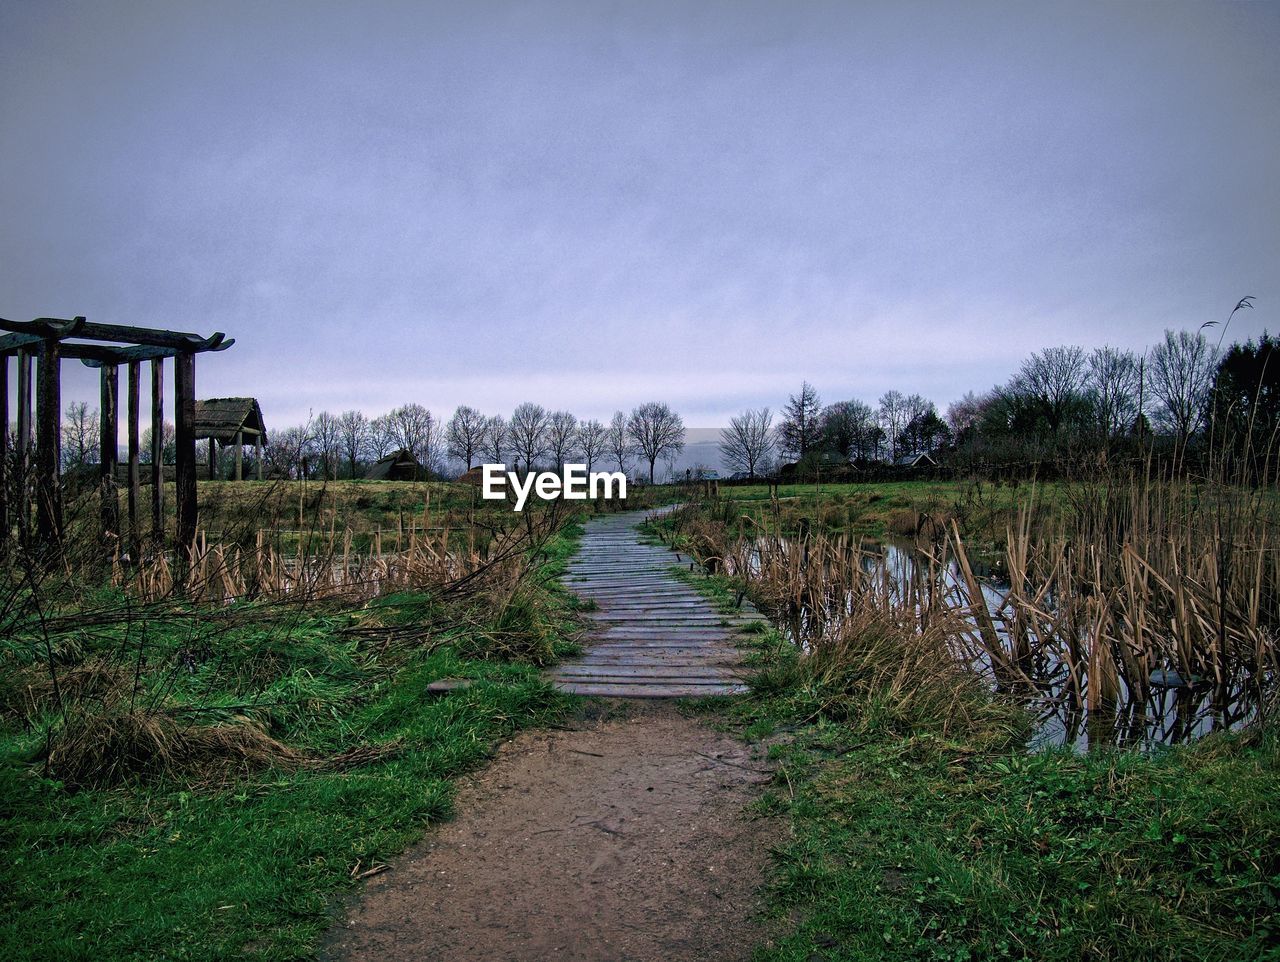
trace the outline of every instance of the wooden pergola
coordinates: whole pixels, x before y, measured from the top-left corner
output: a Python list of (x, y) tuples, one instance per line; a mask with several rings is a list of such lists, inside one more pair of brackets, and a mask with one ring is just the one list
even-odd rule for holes
[[(22, 541), (29, 544), (32, 493), (35, 501), (35, 535), (40, 548), (61, 546), (63, 530), (60, 466), (61, 444), (61, 360), (74, 359), (100, 370), (100, 461), (102, 526), (104, 533), (121, 533), (115, 471), (118, 462), (119, 368), (127, 369), (128, 522), (131, 547), (139, 548), (140, 452), (139, 416), (141, 363), (151, 364), (151, 413), (152, 531), (160, 549), (164, 540), (163, 476), (164, 360), (174, 358), (174, 401), (176, 436), (176, 545), (189, 550), (195, 539), (197, 524), (195, 409), (195, 355), (225, 350), (235, 342), (219, 331), (208, 337), (190, 333), (90, 322), (81, 316), (70, 319), (40, 318), (29, 321), (0, 320), (0, 375), (0, 484), (0, 545), (7, 545), (15, 516)], [(13, 439), (15, 462), (22, 483), (11, 499), (9, 440), (9, 357), (17, 359), (17, 429)], [(33, 360), (35, 397), (33, 438)], [(25, 483), (30, 470), (34, 485)]]

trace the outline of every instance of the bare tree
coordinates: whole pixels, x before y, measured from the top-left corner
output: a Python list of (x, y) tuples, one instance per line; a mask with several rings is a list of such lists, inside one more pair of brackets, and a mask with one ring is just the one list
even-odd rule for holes
[(1139, 412), (1140, 366), (1137, 355), (1108, 346), (1094, 349), (1089, 356), (1088, 383), (1092, 393), (1099, 430), (1104, 438), (1112, 438), (1126, 434), (1133, 429)]
[(908, 419), (907, 410), (907, 399), (897, 390), (889, 390), (879, 400), (878, 421), (890, 446), (889, 459), (895, 461), (898, 455), (897, 440)]
[(627, 433), (641, 454), (649, 461), (649, 482), (654, 483), (654, 470), (657, 460), (665, 455), (674, 459), (684, 447), (684, 428), (682, 420), (667, 404), (660, 402), (649, 402), (639, 406), (633, 410), (627, 422)]
[(388, 413), (371, 419), (368, 443), (369, 455), (376, 461), (381, 459), (391, 453), (397, 447), (396, 432), (392, 415)]
[(449, 456), (465, 463), (466, 470), (470, 470), (483, 442), (487, 423), (486, 419), (478, 410), (462, 404), (455, 411), (447, 426), (446, 435)]
[(577, 434), (577, 449), (581, 454), (589, 472), (593, 469), (595, 461), (601, 457), (606, 451), (608, 436), (608, 428), (598, 420), (590, 419), (580, 423)]
[(801, 458), (819, 442), (821, 429), (821, 402), (815, 388), (805, 380), (799, 393), (791, 395), (783, 409), (778, 427), (778, 445), (784, 453), (797, 459)]
[(265, 448), (265, 460), (272, 473), (285, 477), (300, 477), (302, 473), (302, 464), (309, 440), (309, 430), (304, 426), (294, 426), (273, 432), (271, 444)]
[(1163, 341), (1152, 350), (1147, 370), (1149, 389), (1157, 403), (1155, 412), (1157, 423), (1183, 443), (1196, 431), (1205, 413), (1205, 406), (1217, 367), (1218, 353), (1200, 333), (1167, 330)]
[(371, 429), (369, 420), (361, 411), (352, 409), (344, 412), (339, 416), (340, 447), (347, 464), (349, 477), (354, 478), (358, 473), (359, 465), (369, 446)]
[(429, 467), (433, 458), (437, 453), (435, 449), (439, 439), (439, 429), (435, 419), (429, 410), (417, 403), (411, 403), (394, 409), (388, 414), (390, 435), (397, 447), (404, 450), (419, 463)]
[(509, 423), (509, 430), (514, 451), (524, 459), (524, 467), (526, 471), (531, 471), (535, 462), (547, 453), (548, 445), (549, 414), (542, 406), (529, 402), (525, 402), (516, 408)]
[(493, 463), (505, 465), (510, 443), (509, 429), (506, 420), (500, 415), (495, 415), (486, 420), (480, 449), (484, 457)]
[(62, 440), (61, 449), (64, 468), (97, 463), (99, 459), (100, 447), (100, 419), (98, 409), (90, 409), (86, 402), (80, 401), (68, 404), (62, 430)]
[(1089, 371), (1085, 352), (1078, 346), (1050, 347), (1033, 354), (1024, 361), (1011, 386), (1014, 390), (1037, 403), (1050, 429), (1055, 432), (1066, 426), (1074, 413), (1088, 410), (1087, 392)]
[[(161, 449), (162, 463), (173, 463), (176, 459), (176, 429), (174, 423), (166, 421), (161, 424), (161, 431), (162, 445)], [(151, 464), (153, 427), (148, 427), (142, 434), (140, 441), (140, 462)]]
[(627, 464), (633, 453), (633, 449), (627, 429), (627, 420), (625, 414), (621, 411), (615, 411), (607, 430), (608, 431), (607, 442), (608, 450), (615, 460), (619, 471), (626, 473)]
[(973, 391), (969, 391), (962, 397), (948, 406), (945, 419), (952, 432), (953, 436), (959, 441), (974, 429), (979, 423), (987, 398), (976, 395)]
[(577, 418), (567, 411), (555, 411), (548, 417), (547, 446), (556, 466), (561, 467), (570, 460), (577, 449)]
[(334, 480), (337, 475), (337, 466), (342, 436), (339, 418), (327, 411), (323, 411), (313, 419), (309, 443), (310, 450), (316, 459), (325, 478)]
[(772, 414), (768, 406), (755, 410), (748, 410), (730, 420), (730, 427), (721, 431), (720, 453), (726, 464), (738, 471), (746, 471), (751, 479), (755, 479), (756, 469), (767, 460), (774, 448), (774, 435), (772, 429)]

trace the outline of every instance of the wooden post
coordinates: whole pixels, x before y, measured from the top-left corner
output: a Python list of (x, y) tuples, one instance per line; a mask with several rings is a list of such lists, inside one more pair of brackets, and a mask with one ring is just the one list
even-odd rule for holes
[(210, 480), (216, 480), (218, 475), (216, 467), (217, 459), (216, 441), (212, 436), (209, 438), (208, 467)]
[(260, 431), (255, 438), (255, 460), (257, 480), (262, 481), (264, 477), (263, 450), (262, 435)]
[(32, 355), (24, 349), (17, 354), (17, 403), (16, 434), (14, 439), (16, 476), (14, 483), (16, 494), (14, 508), (21, 543), (25, 546), (29, 543), (30, 509), (30, 445), (32, 421)]
[(139, 558), (141, 539), (138, 527), (138, 512), (140, 497), (140, 438), (139, 434), (140, 414), (140, 362), (135, 361), (128, 364), (127, 405), (127, 455), (128, 475), (127, 510), (129, 530), (129, 553), (131, 561), (136, 564)]
[(60, 366), (60, 345), (56, 339), (46, 338), (40, 350), (37, 367), (35, 484), (36, 492), (36, 531), (41, 551), (55, 552), (61, 548), (62, 520), (60, 478), (60, 433), (61, 423)]
[(100, 484), (102, 536), (106, 544), (114, 537), (118, 545), (120, 532), (116, 472), (118, 460), (118, 366), (106, 363), (100, 369)]
[(196, 440), (194, 434), (195, 396), (195, 359), (192, 353), (181, 353), (175, 357), (175, 389), (176, 454), (175, 477), (178, 555), (181, 562), (189, 562), (197, 530), (198, 518), (196, 464)]
[(8, 460), (9, 434), (8, 381), (9, 355), (2, 355), (0, 359), (0, 555), (7, 549), (10, 530)]
[(242, 470), (243, 448), (244, 438), (243, 431), (238, 431), (235, 438), (234, 471), (235, 480), (238, 482), (242, 480)]
[(150, 363), (151, 385), (151, 467), (152, 489), (151, 495), (152, 519), (152, 538), (158, 551), (164, 548), (164, 449), (163, 359), (152, 359)]

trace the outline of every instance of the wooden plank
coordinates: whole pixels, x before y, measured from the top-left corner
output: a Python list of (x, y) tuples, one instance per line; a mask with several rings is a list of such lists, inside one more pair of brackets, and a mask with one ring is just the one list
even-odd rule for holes
[(162, 550), (165, 542), (164, 529), (163, 437), (164, 433), (164, 406), (163, 401), (164, 363), (162, 359), (150, 361), (151, 391), (151, 444), (150, 448), (151, 464), (151, 537), (157, 549)]
[(242, 467), (244, 436), (242, 430), (236, 433), (235, 441), (234, 464), (234, 477), (237, 482), (242, 481)]
[(31, 442), (32, 420), (32, 353), (24, 350), (17, 353), (16, 433), (14, 438), (16, 479), (14, 511), (20, 540), (25, 547), (29, 542), (29, 530), (31, 514), (30, 495)]
[(136, 563), (139, 557), (141, 542), (138, 519), (140, 493), (140, 362), (131, 362), (127, 369), (127, 493), (127, 515), (129, 534), (129, 557)]
[(99, 462), (100, 514), (102, 536), (109, 549), (119, 541), (120, 532), (118, 499), (116, 477), (118, 457), (118, 368), (114, 365), (105, 365), (100, 370), (100, 448)]
[(177, 521), (176, 532), (176, 545), (181, 558), (184, 554), (189, 560), (194, 544), (198, 522), (196, 463), (196, 442), (194, 430), (195, 400), (195, 360), (193, 354), (181, 354), (175, 360), (175, 437), (176, 441), (175, 492)]
[(207, 337), (192, 333), (84, 321), (72, 336), (86, 339), (155, 347), (173, 348), (188, 354), (218, 349), (226, 340), (226, 335), (219, 331)]
[(8, 474), (9, 460), (9, 362), (8, 355), (0, 356), (0, 555), (7, 551), (10, 529), (9, 478)]
[(60, 474), (61, 430), (60, 355), (58, 341), (50, 339), (43, 344), (37, 360), (35, 480), (36, 504), (36, 532), (40, 547), (52, 553), (60, 552), (63, 527)]
[(669, 698), (731, 696), (744, 693), (749, 689), (743, 684), (709, 684), (701, 685), (679, 684), (636, 684), (583, 682), (555, 682), (555, 688), (567, 693), (593, 697), (634, 698)]

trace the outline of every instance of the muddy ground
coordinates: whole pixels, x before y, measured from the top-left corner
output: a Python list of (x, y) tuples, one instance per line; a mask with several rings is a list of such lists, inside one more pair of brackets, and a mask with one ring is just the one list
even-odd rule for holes
[(617, 702), (592, 708), (563, 729), (524, 733), (501, 747), (492, 763), (460, 785), (456, 820), (432, 829), (423, 843), (394, 862), (345, 907), (321, 954), (327, 960), (576, 960), (596, 962), (652, 962), (746, 960), (770, 935), (759, 915), (762, 875), (778, 826), (745, 810), (768, 778), (765, 762), (745, 744), (664, 702)]

